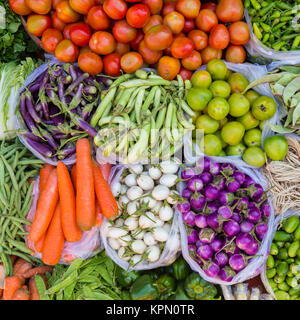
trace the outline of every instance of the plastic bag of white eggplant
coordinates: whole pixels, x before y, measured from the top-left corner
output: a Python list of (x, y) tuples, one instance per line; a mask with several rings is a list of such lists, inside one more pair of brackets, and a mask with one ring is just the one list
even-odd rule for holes
[(119, 210), (119, 214), (112, 220), (105, 219), (101, 226), (101, 240), (108, 256), (117, 264), (125, 270), (143, 270), (152, 269), (168, 265), (174, 262), (180, 249), (180, 240), (178, 222), (178, 215), (175, 210), (176, 198), (178, 194), (176, 190), (176, 185), (178, 177), (177, 173), (179, 169), (179, 165), (175, 162), (168, 161), (155, 165), (136, 165), (126, 166), (118, 165), (113, 168), (110, 178), (110, 184), (112, 191), (118, 202)]

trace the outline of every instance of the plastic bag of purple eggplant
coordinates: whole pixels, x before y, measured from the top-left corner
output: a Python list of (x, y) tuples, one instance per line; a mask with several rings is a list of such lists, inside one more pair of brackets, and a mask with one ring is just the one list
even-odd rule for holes
[(64, 64), (60, 62), (55, 58), (51, 56), (46, 56), (47, 62), (40, 66), (28, 76), (19, 92), (20, 100), (20, 111), (17, 124), (19, 140), (38, 158), (49, 164), (56, 165), (59, 160), (63, 161), (67, 166), (76, 163), (76, 157), (75, 148), (77, 139), (88, 136), (95, 137), (98, 132), (88, 124), (100, 101), (101, 90), (105, 88), (99, 77), (93, 77), (81, 71), (76, 64)]
[[(289, 210), (284, 213), (276, 217), (272, 230), (268, 244), (268, 253), (269, 255), (271, 245), (275, 234), (279, 225), (281, 224), (282, 220), (283, 220), (295, 215), (300, 217), (300, 212), (297, 212), (293, 210)], [(265, 288), (269, 294), (271, 294), (273, 298), (277, 300), (277, 299), (267, 277), (266, 272), (266, 263), (263, 268), (263, 270), (261, 274), (261, 279), (263, 283)]]
[[(101, 244), (99, 231), (99, 227), (93, 227), (91, 230), (83, 232), (80, 240), (76, 242), (69, 242), (65, 241), (62, 253), (61, 259), (58, 264), (69, 264), (77, 258), (87, 259), (93, 256), (99, 252), (101, 248)], [(32, 193), (33, 199), (32, 204), (26, 217), (27, 221), (33, 222), (35, 215), (37, 203), (39, 195), (39, 176), (35, 181)], [(28, 239), (26, 235), (25, 239), (27, 247), (35, 252), (34, 257), (41, 259), (41, 253), (39, 253), (35, 250), (34, 243)], [(30, 226), (25, 225), (25, 229), (28, 233)]]
[(267, 258), (269, 245), (273, 230), (274, 220), (274, 211), (271, 200), (267, 192), (268, 188), (268, 183), (262, 176), (259, 169), (254, 169), (240, 160), (229, 160), (225, 157), (204, 157), (194, 165), (184, 166), (180, 174), (185, 181), (179, 183), (178, 190), (182, 196), (182, 200), (177, 207), (180, 212), (179, 219), (182, 253), (185, 259), (193, 270), (197, 272), (206, 280), (216, 284), (231, 285), (245, 281), (258, 275), (262, 270), (264, 262)]

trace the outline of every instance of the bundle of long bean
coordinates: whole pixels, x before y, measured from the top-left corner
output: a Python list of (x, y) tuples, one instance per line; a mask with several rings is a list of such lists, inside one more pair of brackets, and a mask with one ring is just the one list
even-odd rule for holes
[(288, 0), (284, 1), (264, 0), (245, 0), (244, 4), (248, 11), (252, 24), (254, 33), (257, 38), (262, 41), (263, 44), (278, 51), (283, 51), (300, 50), (300, 29), (297, 25), (299, 19), (300, 7), (300, 0)]
[(75, 144), (78, 139), (88, 135), (93, 137), (98, 133), (88, 124), (99, 102), (101, 90), (106, 87), (101, 81), (107, 82), (112, 80), (101, 77), (94, 77), (82, 72), (79, 68), (71, 64), (57, 65), (50, 66), (22, 91), (20, 98), (20, 113), (24, 130), (20, 132), (24, 137), (29, 146), (42, 156), (54, 160), (60, 160), (67, 159), (75, 161), (76, 157), (75, 150)]
[(126, 74), (116, 79), (107, 91), (92, 118), (90, 123), (94, 128), (98, 125), (100, 130), (94, 140), (97, 146), (102, 148), (104, 156), (108, 156), (113, 152), (125, 163), (133, 163), (141, 159), (151, 158), (162, 159), (168, 158), (178, 149), (182, 146), (182, 138), (184, 134), (184, 130), (193, 130), (194, 126), (191, 121), (187, 120), (184, 113), (194, 117), (194, 113), (185, 101), (186, 90), (190, 88), (190, 81), (184, 81), (179, 74), (177, 80), (169, 81), (155, 74), (147, 72), (143, 70), (139, 70), (134, 74)]
[(25, 260), (32, 261), (31, 252), (26, 246), (24, 242), (24, 236), (26, 233), (23, 226), (25, 224), (30, 224), (25, 218), (31, 205), (32, 199), (31, 195), (34, 183), (31, 179), (37, 175), (42, 165), (42, 161), (35, 158), (20, 142), (17, 138), (10, 140), (3, 140), (0, 145), (0, 176), (1, 180), (0, 185), (0, 259), (4, 265), (7, 276), (10, 272), (12, 267), (9, 255), (15, 255), (24, 258)]

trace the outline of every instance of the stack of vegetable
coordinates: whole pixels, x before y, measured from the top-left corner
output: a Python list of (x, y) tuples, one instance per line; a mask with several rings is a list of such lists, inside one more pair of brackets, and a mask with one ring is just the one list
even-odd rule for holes
[(190, 121), (186, 119), (184, 113), (191, 115), (195, 115), (185, 101), (186, 91), (190, 84), (189, 80), (184, 81), (180, 75), (177, 76), (177, 80), (171, 81), (166, 80), (155, 74), (147, 72), (143, 70), (139, 70), (132, 74), (127, 74), (123, 75), (114, 81), (107, 91), (91, 120), (90, 124), (94, 127), (98, 125), (100, 129), (93, 142), (101, 149), (101, 154), (108, 158), (112, 152), (115, 156), (115, 160), (122, 161), (122, 163), (135, 163), (149, 158), (154, 159), (169, 159), (174, 153), (178, 149), (183, 145), (183, 141), (184, 130), (191, 130), (195, 127)]
[[(276, 103), (274, 99), (270, 97), (261, 95), (256, 91), (250, 89), (254, 86), (248, 86), (249, 81), (243, 74), (229, 70), (224, 62), (215, 58), (207, 64), (206, 70), (200, 70), (194, 73), (191, 79), (192, 87), (187, 93), (187, 101), (190, 107), (194, 110), (196, 114), (193, 118), (196, 128), (204, 133), (204, 137), (197, 137), (197, 129), (195, 133), (196, 143), (200, 145), (201, 151), (208, 155), (215, 156), (242, 156), (244, 161), (252, 166), (259, 167), (264, 165), (266, 160), (265, 154), (261, 148), (262, 140), (262, 132), (264, 121), (271, 119), (276, 114)], [(274, 149), (272, 145), (272, 153), (267, 153), (273, 160), (273, 154), (277, 151), (282, 159), (285, 155), (278, 147)]]
[(65, 159), (74, 162), (76, 158), (75, 149), (75, 144), (78, 139), (87, 136), (95, 137), (97, 133), (88, 123), (92, 116), (94, 111), (99, 103), (101, 91), (101, 80), (82, 72), (78, 67), (68, 64), (54, 64), (41, 73), (35, 80), (22, 90), (20, 97), (19, 115), (21, 118), (21, 126), (20, 133), (24, 138), (29, 148), (45, 159), (56, 161)]
[(300, 72), (300, 66), (287, 66), (281, 66), (271, 73), (252, 82), (247, 88), (247, 90), (252, 88), (257, 85), (263, 83), (269, 83), (273, 94), (279, 98), (282, 102), (285, 108), (286, 114), (282, 114), (283, 120), (283, 125), (270, 125), (271, 129), (275, 132), (282, 133), (282, 134), (295, 132), (300, 135)]
[(252, 288), (250, 292), (248, 285), (247, 283), (240, 283), (234, 286), (229, 286), (221, 285), (224, 297), (227, 300), (273, 300), (272, 296), (269, 294), (262, 294), (260, 289), (257, 287)]
[(120, 69), (125, 73), (131, 73), (142, 67), (143, 63), (154, 66), (157, 62), (158, 73), (164, 78), (170, 80), (174, 79), (179, 72), (187, 77), (191, 77), (192, 71), (214, 58), (221, 58), (224, 50), (224, 55), (229, 62), (242, 63), (246, 60), (246, 53), (243, 47), (250, 39), (248, 25), (242, 20), (244, 12), (242, 0), (220, 0), (217, 6), (213, 1), (203, 5), (199, 0), (180, 0), (165, 4), (163, 0), (145, 0), (140, 3), (131, 3), (141, 1), (123, 0), (107, 0), (100, 2), (93, 0), (45, 0), (41, 1), (27, 0), (9, 0), (10, 5), (14, 12), (23, 16), (27, 30), (30, 34), (41, 38), (41, 44), (44, 50), (55, 55), (62, 62), (77, 62), (82, 71), (95, 75), (103, 71), (106, 75), (117, 76), (121, 74)]
[(254, 181), (250, 176), (237, 169), (231, 163), (216, 163), (205, 157), (203, 165), (185, 168), (180, 176), (187, 181), (187, 185), (182, 191), (182, 199), (177, 207), (182, 214), (182, 219), (186, 227), (187, 233), (188, 250), (190, 254), (208, 276), (217, 277), (224, 281), (230, 282), (234, 276), (248, 265), (249, 260), (258, 253), (262, 241), (268, 230), (268, 219), (271, 213), (271, 209), (262, 186)]
[(297, 22), (299, 14), (299, 8), (298, 10), (299, 1), (295, 0), (278, 1), (266, 0), (246, 0), (244, 4), (245, 8), (247, 8), (252, 24), (254, 35), (266, 46), (278, 51), (285, 51), (300, 50), (300, 36), (297, 30)]
[(292, 216), (282, 221), (282, 229), (280, 228), (276, 231), (270, 250), (270, 254), (266, 263), (267, 268), (266, 273), (269, 283), (278, 300), (300, 300), (300, 284), (299, 280), (300, 272), (300, 221), (298, 216)]
[(27, 234), (24, 229), (24, 225), (30, 224), (25, 218), (31, 205), (32, 199), (31, 195), (33, 186), (32, 179), (37, 175), (42, 164), (40, 160), (35, 159), (29, 151), (16, 139), (8, 140), (2, 140), (0, 144), (0, 175), (1, 177), (0, 192), (0, 260), (4, 266), (6, 276), (12, 275), (13, 270), (9, 255), (14, 255), (22, 258), (30, 262), (35, 260), (29, 255), (33, 252), (25, 246), (24, 237)]
[(39, 189), (39, 197), (37, 203), (35, 215), (27, 241), (29, 247), (41, 253), (41, 258), (44, 263), (50, 265), (55, 265), (60, 261), (65, 241), (72, 242), (80, 241), (82, 236), (82, 232), (90, 230), (95, 226), (101, 225), (103, 219), (102, 212), (105, 217), (109, 218), (117, 214), (118, 207), (109, 187), (98, 166), (92, 162), (90, 146), (88, 139), (84, 138), (78, 140), (76, 146), (76, 153), (77, 161), (76, 166), (73, 166), (71, 175), (63, 162), (58, 162), (57, 168), (46, 164), (40, 172)]
[[(151, 165), (148, 167), (141, 165), (133, 165), (123, 171), (120, 181), (116, 181), (112, 182), (112, 192), (116, 196), (119, 207), (119, 214), (115, 217), (114, 221), (110, 221), (105, 230), (108, 239), (108, 243), (111, 248), (117, 252), (119, 258), (129, 263), (129, 266), (135, 266), (144, 261), (151, 262), (155, 262), (159, 260), (170, 234), (171, 229), (174, 216), (174, 210), (172, 206), (176, 203), (177, 190), (175, 190), (178, 177), (177, 173), (179, 169), (179, 165), (171, 161), (166, 162), (162, 162), (158, 165)], [(179, 238), (174, 237), (169, 247), (175, 248), (174, 256), (175, 256), (179, 245)]]
[[(4, 283), (4, 290), (0, 289), (0, 300), (40, 300), (40, 298), (35, 280), (35, 277), (39, 276), (44, 285), (47, 285), (47, 279), (45, 274), (52, 272), (52, 267), (48, 266), (38, 266), (34, 267), (31, 263), (25, 260), (14, 255), (10, 255), (9, 259), (12, 267), (12, 271), (11, 275), (3, 279)], [(1, 274), (2, 273), (3, 265), (0, 265)]]

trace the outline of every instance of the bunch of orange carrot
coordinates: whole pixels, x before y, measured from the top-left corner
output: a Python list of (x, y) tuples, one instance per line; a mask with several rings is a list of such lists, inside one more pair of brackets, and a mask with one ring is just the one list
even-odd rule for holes
[(4, 281), (4, 288), (0, 290), (0, 300), (40, 300), (40, 298), (36, 285), (34, 278), (35, 275), (40, 275), (43, 279), (46, 287), (47, 285), (47, 281), (45, 273), (52, 272), (53, 267), (49, 266), (41, 266), (35, 267), (29, 262), (23, 259), (16, 256), (11, 255), (10, 257), (13, 267), (13, 272), (12, 276), (9, 276), (4, 279), (4, 273), (3, 266), (4, 265), (0, 264), (1, 275), (1, 282)]
[(83, 232), (91, 229), (92, 227), (101, 225), (104, 216), (108, 219), (117, 214), (118, 210), (117, 202), (114, 198), (107, 181), (110, 169), (110, 165), (100, 166), (94, 163), (91, 156), (91, 150), (89, 140), (85, 138), (77, 140), (76, 147), (77, 162), (72, 168), (70, 174), (68, 169), (64, 163), (60, 161), (56, 167), (46, 164), (40, 169), (39, 198), (37, 202), (36, 214), (30, 229), (28, 245), (33, 242), (35, 250), (41, 253), (43, 262), (48, 265), (56, 265), (60, 260), (65, 241), (72, 242), (76, 242), (80, 240)]

